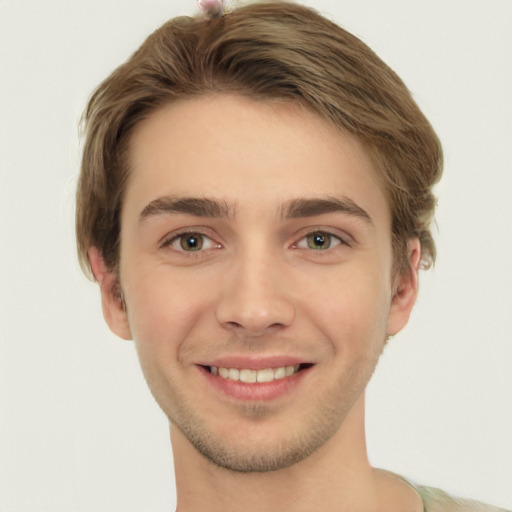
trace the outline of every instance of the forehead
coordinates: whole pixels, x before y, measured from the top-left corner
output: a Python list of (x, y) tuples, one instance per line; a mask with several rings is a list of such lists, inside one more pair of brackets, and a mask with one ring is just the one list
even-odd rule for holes
[(124, 205), (135, 213), (160, 196), (199, 197), (220, 198), (237, 209), (249, 206), (257, 210), (278, 209), (281, 203), (302, 197), (323, 197), (341, 194), (380, 216), (389, 217), (385, 199), (374, 177), (371, 161), (356, 138), (339, 130), (316, 115), (296, 104), (280, 101), (259, 101), (235, 95), (220, 94), (179, 101), (159, 109), (138, 125), (133, 132), (129, 152), (130, 173)]

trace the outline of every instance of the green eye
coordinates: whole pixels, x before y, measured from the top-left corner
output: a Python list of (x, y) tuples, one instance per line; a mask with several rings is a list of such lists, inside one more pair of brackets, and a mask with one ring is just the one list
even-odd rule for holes
[(204, 238), (202, 234), (196, 233), (187, 233), (179, 236), (179, 244), (181, 249), (188, 252), (192, 252), (201, 250), (203, 248)]
[(306, 236), (306, 240), (308, 248), (315, 250), (325, 250), (330, 248), (332, 244), (333, 240), (333, 236), (327, 233), (318, 231), (310, 234)]

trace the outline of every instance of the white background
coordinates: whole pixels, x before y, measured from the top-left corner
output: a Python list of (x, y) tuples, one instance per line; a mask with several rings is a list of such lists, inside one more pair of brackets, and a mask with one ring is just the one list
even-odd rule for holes
[[(80, 2), (49, 0), (0, 0), (0, 511), (5, 512), (169, 512), (174, 504), (174, 481), (166, 421), (151, 398), (139, 371), (132, 343), (116, 339), (102, 322), (97, 288), (79, 273), (74, 251), (73, 198), (79, 158), (77, 123), (89, 93), (113, 68), (127, 58), (151, 31), (171, 16), (195, 13), (194, 0), (84, 0)], [(443, 140), (446, 154), (445, 178), (438, 188), (439, 259), (435, 270), (422, 275), (421, 294), (410, 324), (388, 347), (369, 389), (368, 438), (372, 464), (399, 472), (415, 480), (506, 507), (512, 507), (512, 221), (512, 29), (512, 0), (356, 0), (313, 0), (309, 2), (366, 41), (403, 77)]]

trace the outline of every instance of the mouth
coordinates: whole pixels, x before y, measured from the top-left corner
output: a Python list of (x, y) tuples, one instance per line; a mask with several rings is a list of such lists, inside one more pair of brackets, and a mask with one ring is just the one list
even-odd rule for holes
[(207, 371), (211, 374), (225, 380), (241, 382), (246, 384), (269, 383), (275, 381), (279, 381), (293, 376), (296, 374), (313, 366), (312, 362), (292, 365), (259, 369), (241, 368), (210, 366), (205, 366), (201, 365), (203, 369)]

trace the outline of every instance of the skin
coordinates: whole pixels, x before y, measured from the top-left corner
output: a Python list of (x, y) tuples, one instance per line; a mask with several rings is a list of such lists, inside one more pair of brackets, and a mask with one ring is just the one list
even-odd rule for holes
[[(398, 277), (392, 275), (391, 212), (361, 143), (306, 110), (281, 102), (264, 103), (233, 95), (217, 95), (179, 102), (162, 108), (136, 127), (130, 147), (131, 172), (121, 214), (121, 240), (119, 272), (108, 271), (95, 247), (88, 251), (93, 269), (101, 288), (104, 316), (111, 329), (122, 338), (134, 339), (144, 374), (153, 395), (170, 420), (179, 512), (227, 510), (261, 511), (422, 510), (420, 499), (413, 490), (390, 474), (373, 469), (368, 462), (364, 429), (364, 392), (388, 336), (396, 334), (406, 325), (416, 297), (419, 241), (409, 241), (410, 273)], [(233, 356), (249, 361), (285, 356), (313, 366), (295, 375), (297, 383), (270, 399), (233, 397), (212, 384), (212, 377), (203, 367)], [(191, 211), (189, 198), (214, 200), (221, 211)], [(297, 208), (297, 200), (315, 204), (314, 211)], [(324, 208), (335, 197), (344, 208)], [(203, 246), (191, 252), (190, 242)]]

